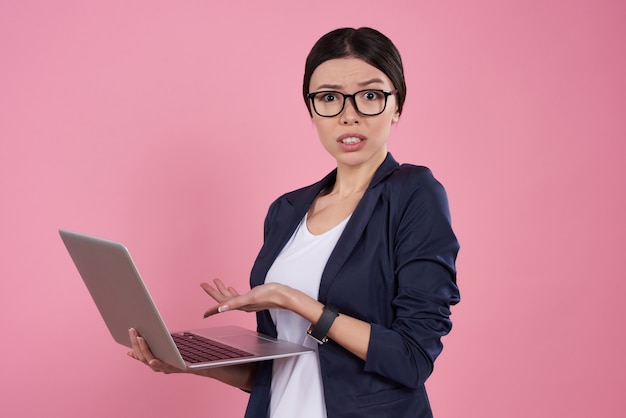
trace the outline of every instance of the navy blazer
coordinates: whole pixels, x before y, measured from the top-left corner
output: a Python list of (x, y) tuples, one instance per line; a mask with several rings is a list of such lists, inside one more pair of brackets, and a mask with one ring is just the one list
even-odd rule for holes
[[(428, 168), (397, 163), (389, 153), (376, 173), (348, 222), (325, 267), (321, 280), (318, 298), (320, 302), (338, 307), (340, 312), (371, 324), (371, 334), (366, 361), (362, 360), (331, 340), (318, 348), (328, 417), (432, 417), (424, 384), (433, 369), (433, 362), (442, 350), (441, 338), (451, 330), (450, 306), (460, 301), (456, 282), (455, 261), (459, 246), (452, 230), (446, 193)], [(336, 170), (315, 184), (283, 195), (270, 206), (265, 222), (263, 244), (251, 272), (251, 287), (263, 284), (268, 270), (320, 192), (335, 184)], [(266, 418), (269, 405), (272, 365), (270, 361), (260, 363), (254, 382), (246, 414), (248, 418)], [(257, 313), (258, 330), (276, 337), (276, 329), (268, 310)]]

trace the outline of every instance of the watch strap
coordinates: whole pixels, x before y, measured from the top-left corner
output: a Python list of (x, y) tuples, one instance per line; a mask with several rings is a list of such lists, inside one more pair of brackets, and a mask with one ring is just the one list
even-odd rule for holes
[(312, 325), (307, 331), (307, 335), (317, 341), (320, 345), (328, 341), (327, 334), (339, 313), (338, 309), (332, 306), (326, 305), (321, 316), (318, 321), (314, 328)]

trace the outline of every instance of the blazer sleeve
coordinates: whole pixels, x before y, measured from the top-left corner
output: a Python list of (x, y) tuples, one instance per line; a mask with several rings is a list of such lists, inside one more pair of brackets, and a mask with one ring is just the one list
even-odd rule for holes
[(450, 306), (459, 302), (460, 297), (456, 282), (455, 260), (459, 249), (459, 245), (451, 226), (447, 197), (444, 188), (432, 175), (428, 169), (411, 176), (409, 180), (404, 182), (400, 193), (395, 193), (398, 212), (395, 216), (398, 221), (390, 223), (395, 230), (393, 243), (394, 273), (397, 285), (397, 292), (392, 300), (393, 320), (391, 327), (380, 324), (372, 324), (369, 347), (364, 370), (379, 374), (409, 387), (415, 388), (423, 385), (433, 369), (433, 363), (442, 350), (441, 338), (451, 330)]

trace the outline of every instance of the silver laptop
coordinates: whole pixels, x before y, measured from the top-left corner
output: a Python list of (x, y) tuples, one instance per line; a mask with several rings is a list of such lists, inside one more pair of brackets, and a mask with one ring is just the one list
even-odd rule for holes
[(126, 247), (121, 243), (60, 229), (59, 233), (111, 334), (117, 343), (130, 347), (129, 328), (135, 328), (146, 340), (155, 357), (165, 362), (183, 369), (215, 367), (286, 357), (312, 352), (310, 348), (278, 340), (238, 326), (226, 326), (177, 332), (170, 332), (167, 328), (134, 264)]

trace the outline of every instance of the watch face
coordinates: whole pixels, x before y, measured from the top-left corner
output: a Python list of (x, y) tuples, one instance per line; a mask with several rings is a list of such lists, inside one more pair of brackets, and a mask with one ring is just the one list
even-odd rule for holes
[(314, 340), (320, 345), (321, 345), (327, 342), (328, 341), (328, 337), (324, 337), (321, 339), (319, 339), (312, 334), (312, 332), (311, 328), (309, 328), (306, 333), (306, 335)]

